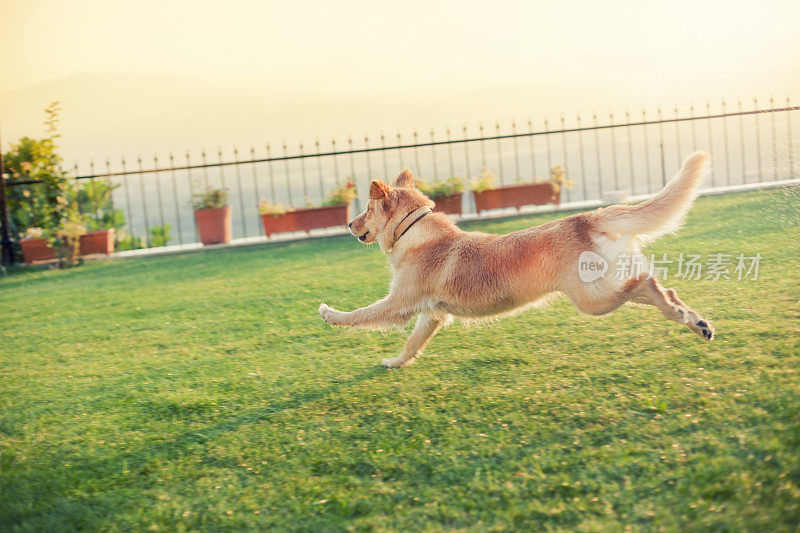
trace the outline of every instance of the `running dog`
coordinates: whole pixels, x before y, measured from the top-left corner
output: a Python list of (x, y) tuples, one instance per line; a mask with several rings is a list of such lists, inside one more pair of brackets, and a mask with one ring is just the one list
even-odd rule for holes
[[(558, 293), (565, 294), (579, 311), (592, 315), (603, 315), (628, 302), (655, 306), (668, 319), (683, 324), (706, 340), (714, 340), (715, 331), (708, 321), (681, 301), (673, 289), (666, 289), (645, 269), (629, 279), (617, 279), (618, 263), (633, 259), (646, 266), (641, 247), (680, 227), (696, 196), (697, 189), (705, 174), (710, 155), (696, 151), (687, 158), (679, 172), (657, 195), (637, 205), (612, 205), (504, 235), (462, 231), (446, 215), (430, 211), (436, 204), (416, 188), (411, 172), (405, 169), (391, 185), (379, 180), (371, 181), (367, 210), (349, 222), (350, 232), (363, 243), (377, 243), (388, 259), (393, 275), (388, 295), (372, 304), (349, 312), (336, 310), (323, 303), (319, 307), (319, 316), (332, 325), (381, 330), (393, 327), (403, 327), (417, 314), (416, 324), (400, 356), (382, 360), (384, 367), (395, 368), (412, 364), (433, 336), (456, 317), (466, 320), (486, 320), (520, 311), (545, 302)], [(587, 281), (578, 264), (587, 255), (606, 268)]]

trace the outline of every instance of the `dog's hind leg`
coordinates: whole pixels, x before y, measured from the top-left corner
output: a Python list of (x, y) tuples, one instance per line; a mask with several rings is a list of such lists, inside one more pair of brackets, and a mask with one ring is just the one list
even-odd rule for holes
[(709, 341), (714, 339), (715, 331), (712, 325), (697, 312), (686, 305), (683, 301), (679, 299), (674, 289), (665, 289), (655, 277), (645, 278), (640, 277), (628, 280), (623, 289), (629, 296), (631, 302), (652, 305), (658, 308), (666, 318), (685, 325), (694, 332)]
[(600, 285), (590, 289), (585, 285), (575, 284), (564, 291), (579, 311), (592, 315), (601, 315), (609, 313), (628, 301), (635, 303), (651, 305), (659, 309), (666, 318), (685, 325), (690, 329), (705, 339), (713, 341), (715, 332), (709, 322), (679, 299), (674, 289), (665, 289), (656, 278), (643, 274), (625, 281), (621, 286)]
[(396, 368), (413, 364), (432, 337), (437, 333), (440, 328), (448, 324), (452, 319), (452, 315), (438, 316), (435, 317), (428, 314), (420, 314), (416, 324), (410, 336), (407, 341), (402, 353), (394, 358), (384, 359), (381, 364), (388, 368)]

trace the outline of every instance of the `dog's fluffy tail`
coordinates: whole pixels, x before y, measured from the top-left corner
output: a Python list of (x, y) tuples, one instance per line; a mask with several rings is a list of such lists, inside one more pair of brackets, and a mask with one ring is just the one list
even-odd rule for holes
[(696, 151), (687, 157), (677, 175), (672, 178), (658, 194), (644, 202), (633, 206), (623, 205), (613, 205), (600, 211), (598, 215), (599, 227), (619, 236), (635, 235), (641, 243), (651, 242), (663, 235), (675, 231), (680, 228), (697, 195), (698, 186), (705, 176), (710, 156), (707, 152)]

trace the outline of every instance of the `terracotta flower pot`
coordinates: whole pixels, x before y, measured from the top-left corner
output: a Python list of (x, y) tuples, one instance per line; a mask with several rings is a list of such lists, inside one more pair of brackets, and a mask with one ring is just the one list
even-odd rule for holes
[(299, 209), (279, 215), (266, 214), (261, 216), (265, 233), (268, 237), (276, 233), (292, 231), (304, 231), (308, 232), (312, 229), (342, 226), (346, 226), (349, 219), (349, 204), (332, 206)]
[(108, 255), (114, 251), (114, 242), (115, 228), (92, 231), (80, 236), (80, 255), (100, 254), (104, 254)]
[(436, 205), (433, 210), (437, 212), (441, 212), (447, 214), (462, 215), (462, 193), (455, 193), (455, 194), (439, 197), (434, 200)]
[(215, 208), (195, 210), (194, 214), (197, 230), (201, 241), (204, 245), (229, 242), (232, 238), (231, 206), (226, 206), (219, 208)]
[(49, 247), (45, 238), (24, 238), (19, 241), (25, 262), (29, 264), (39, 261), (51, 260), (56, 258), (55, 251), (50, 247)]
[(553, 203), (557, 205), (560, 203), (560, 190), (558, 193), (550, 182), (538, 183), (503, 186), (479, 192), (474, 192), (476, 210), (478, 214), (485, 210), (498, 208), (515, 207), (519, 210), (521, 206)]

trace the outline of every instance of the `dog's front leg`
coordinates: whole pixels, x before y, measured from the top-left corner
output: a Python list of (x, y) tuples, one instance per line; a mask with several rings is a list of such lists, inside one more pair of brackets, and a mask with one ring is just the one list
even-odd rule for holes
[(350, 326), (365, 329), (384, 329), (397, 326), (401, 327), (408, 323), (415, 312), (409, 304), (390, 294), (390, 295), (368, 306), (349, 312), (338, 311), (324, 304), (320, 304), (318, 312), (325, 321), (336, 326)]
[(435, 317), (424, 313), (419, 315), (417, 322), (401, 354), (393, 358), (383, 360), (382, 365), (388, 368), (396, 368), (413, 364), (427, 344), (440, 328), (448, 324), (452, 319), (452, 315), (439, 316)]

